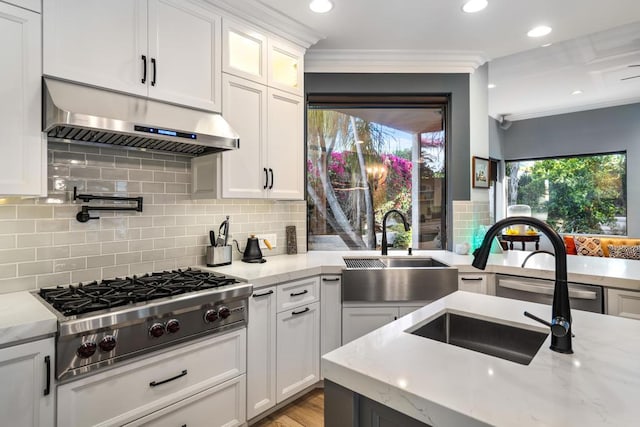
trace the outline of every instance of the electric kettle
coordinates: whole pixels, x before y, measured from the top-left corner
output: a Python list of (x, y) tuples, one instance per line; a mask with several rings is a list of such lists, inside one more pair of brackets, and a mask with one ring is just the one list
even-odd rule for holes
[[(263, 257), (261, 249), (260, 250), (259, 239), (255, 235), (251, 235), (248, 239), (243, 255), (242, 260), (243, 262), (252, 263), (263, 263), (267, 261)], [(265, 239), (264, 241), (266, 246), (271, 249), (270, 243)]]

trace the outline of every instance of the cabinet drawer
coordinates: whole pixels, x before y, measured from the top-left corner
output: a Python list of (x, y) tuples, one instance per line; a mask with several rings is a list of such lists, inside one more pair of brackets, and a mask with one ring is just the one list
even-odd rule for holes
[(488, 294), (488, 282), (486, 274), (466, 274), (458, 276), (458, 289), (464, 291), (477, 293), (484, 294)]
[(277, 286), (277, 312), (288, 310), (304, 305), (312, 303), (319, 300), (319, 276), (290, 282)]
[(141, 426), (152, 427), (169, 427), (184, 426), (231, 427), (243, 425), (245, 418), (245, 376), (243, 375), (197, 394), (126, 425), (125, 427)]
[(164, 352), (160, 354), (142, 358), (134, 362), (62, 385), (58, 386), (58, 426), (85, 426), (98, 424), (102, 426), (120, 425), (167, 406), (172, 403), (243, 374), (246, 368), (246, 329), (241, 329)]

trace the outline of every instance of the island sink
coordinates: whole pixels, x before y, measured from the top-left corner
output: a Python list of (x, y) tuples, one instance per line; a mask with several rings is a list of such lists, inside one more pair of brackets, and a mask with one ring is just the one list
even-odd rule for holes
[(539, 332), (448, 312), (446, 312), (428, 323), (412, 331), (407, 331), (411, 334), (453, 345), (514, 362), (525, 365), (529, 364), (547, 338), (548, 333)]

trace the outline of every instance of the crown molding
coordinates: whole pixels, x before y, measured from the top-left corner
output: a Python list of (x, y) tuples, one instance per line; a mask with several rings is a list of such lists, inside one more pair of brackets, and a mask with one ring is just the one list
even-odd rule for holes
[[(631, 104), (640, 103), (640, 96), (633, 97), (622, 99), (614, 99), (598, 102), (588, 104), (571, 106), (554, 108), (536, 112), (520, 113), (505, 115), (505, 118), (510, 121), (517, 121), (566, 114), (597, 109), (614, 107)], [(497, 116), (493, 118), (497, 120)]]
[(287, 16), (258, 0), (204, 0), (208, 3), (221, 10), (281, 37), (287, 40), (295, 43), (306, 49), (313, 45), (326, 37), (311, 28)]
[(475, 69), (485, 63), (486, 59), (481, 52), (473, 51), (438, 51), (416, 50), (365, 50), (343, 49), (310, 49), (305, 56), (305, 72), (319, 72), (388, 73), (473, 73)]

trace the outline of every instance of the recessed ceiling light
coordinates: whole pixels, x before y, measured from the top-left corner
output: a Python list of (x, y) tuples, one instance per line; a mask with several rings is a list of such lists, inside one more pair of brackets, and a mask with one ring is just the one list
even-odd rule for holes
[(552, 30), (551, 28), (547, 26), (542, 25), (534, 28), (530, 30), (527, 34), (530, 37), (541, 37), (549, 34)]
[(462, 6), (462, 10), (467, 13), (473, 13), (478, 12), (486, 8), (488, 4), (488, 0), (469, 0)]
[(312, 11), (316, 13), (325, 13), (330, 11), (333, 7), (333, 3), (329, 0), (312, 0), (309, 6)]
[(548, 43), (541, 45), (541, 47), (548, 47), (552, 45), (552, 43)]
[(489, 83), (487, 87), (489, 88), (487, 89), (492, 89), (496, 87), (496, 85), (492, 83)]
[(578, 89), (579, 90), (575, 90), (570, 94), (575, 95), (579, 95), (583, 93), (583, 91)]

